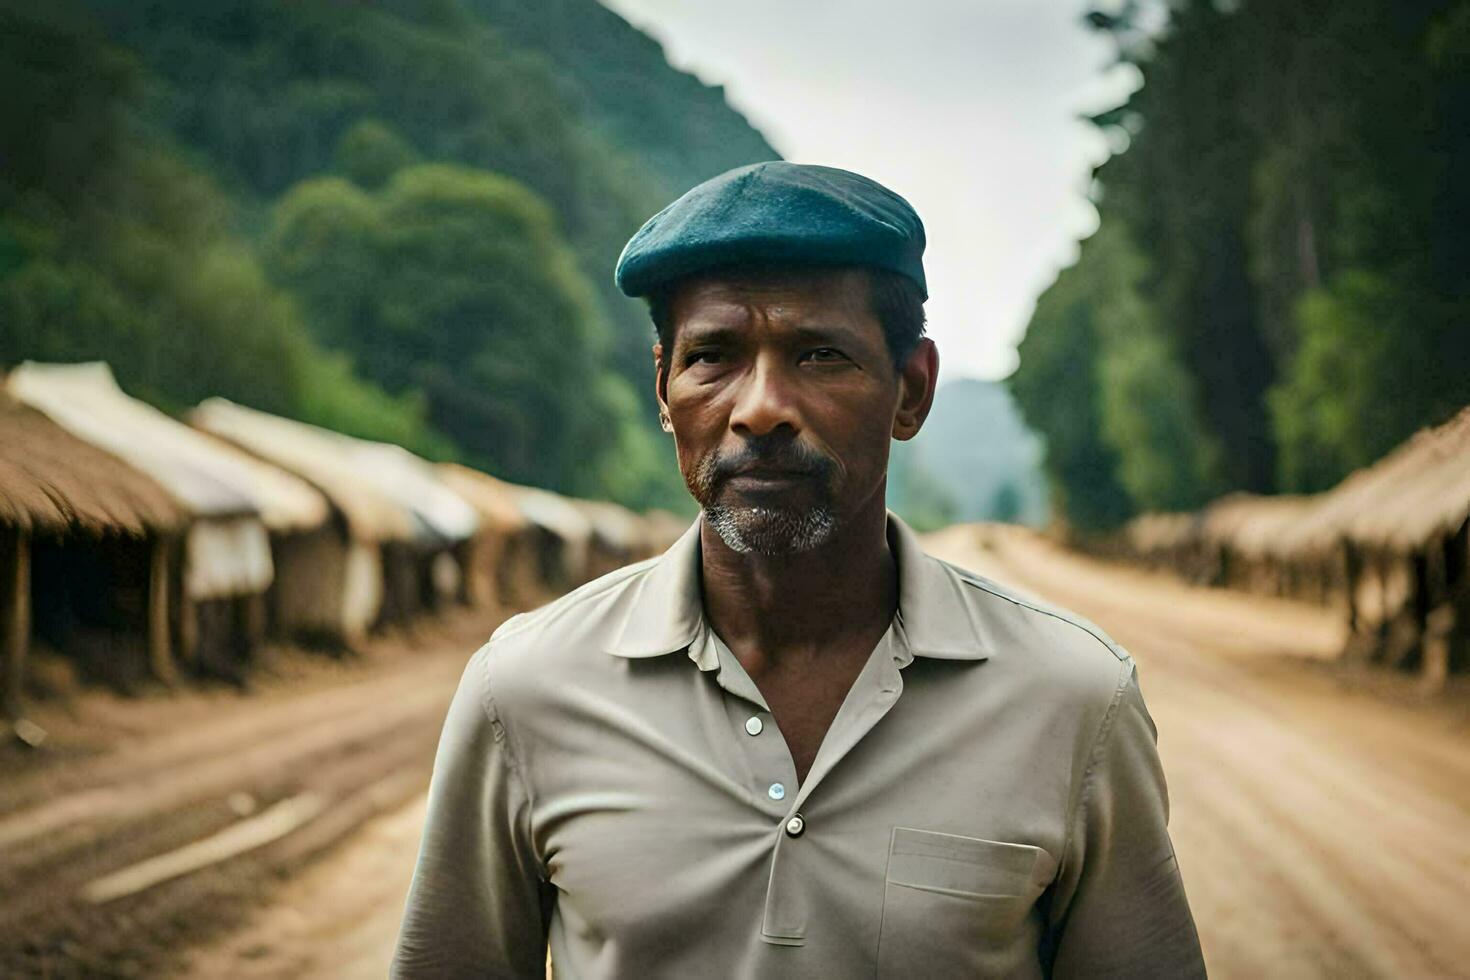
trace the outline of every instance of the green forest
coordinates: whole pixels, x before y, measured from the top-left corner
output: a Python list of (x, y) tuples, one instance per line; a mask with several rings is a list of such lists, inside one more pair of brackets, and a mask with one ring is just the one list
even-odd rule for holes
[(644, 309), (615, 291), (610, 272), (623, 243), (646, 217), (690, 185), (725, 169), (778, 155), (715, 89), (669, 67), (659, 45), (592, 0), (385, 0), (369, 4), (244, 0), (85, 0), (53, 4), (0, 0), (0, 367), (26, 360), (107, 360), (126, 390), (176, 413), (213, 394), (352, 434), (399, 443), (434, 459), (459, 459), (512, 480), (639, 505), (683, 506), (686, 498), (649, 398), (652, 334)]
[(1463, 0), (1175, 0), (1163, 30), (1144, 30), (1146, 9), (1134, 1), (1087, 18), (1142, 75), (1143, 85), (1122, 105), (1092, 117), (1116, 152), (1094, 174), (1092, 197), (1100, 216), (1100, 229), (1082, 243), (1079, 259), (1039, 298), (1010, 384), (1030, 424), (1045, 436), (1054, 505), (1077, 530), (1110, 529), (1141, 510), (1189, 510), (1224, 492), (1290, 493), (1320, 491), (1383, 454), (1420, 427), (1443, 422), (1470, 399), (1470, 30), (1470, 3)]

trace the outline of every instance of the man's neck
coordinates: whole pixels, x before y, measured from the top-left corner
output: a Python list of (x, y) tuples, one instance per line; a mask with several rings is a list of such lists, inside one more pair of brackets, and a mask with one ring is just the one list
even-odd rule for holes
[(750, 657), (773, 664), (784, 658), (814, 656), (857, 637), (882, 636), (897, 607), (897, 565), (887, 539), (887, 517), (881, 491), (873, 503), (844, 522), (823, 545), (798, 555), (774, 556), (735, 552), (705, 523), (701, 532), (704, 611), (716, 633), (750, 665)]

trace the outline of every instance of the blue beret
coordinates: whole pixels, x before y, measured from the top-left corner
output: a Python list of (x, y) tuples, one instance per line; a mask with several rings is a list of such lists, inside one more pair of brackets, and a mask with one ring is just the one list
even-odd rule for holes
[(615, 281), (626, 296), (645, 296), (672, 279), (723, 266), (756, 263), (787, 263), (809, 265), (857, 265), (888, 269), (913, 279), (927, 300), (927, 288), (922, 262), (926, 234), (917, 214), (904, 198), (869, 178), (841, 169), (776, 161), (736, 168), (696, 186), (647, 221), (626, 245), (616, 266)]

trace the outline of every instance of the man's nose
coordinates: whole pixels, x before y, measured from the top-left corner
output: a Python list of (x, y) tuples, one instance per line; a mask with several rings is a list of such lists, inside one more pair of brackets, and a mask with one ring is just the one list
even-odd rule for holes
[(793, 387), (796, 381), (769, 358), (760, 358), (740, 382), (740, 388), (730, 416), (730, 429), (739, 434), (750, 437), (760, 437), (771, 433), (785, 426), (793, 431), (801, 431)]

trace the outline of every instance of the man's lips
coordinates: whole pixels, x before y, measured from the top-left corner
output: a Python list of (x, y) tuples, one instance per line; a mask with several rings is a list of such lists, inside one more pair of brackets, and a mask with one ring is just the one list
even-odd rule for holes
[(818, 475), (810, 470), (751, 468), (732, 473), (724, 482), (737, 484), (760, 485), (787, 483), (811, 479)]

